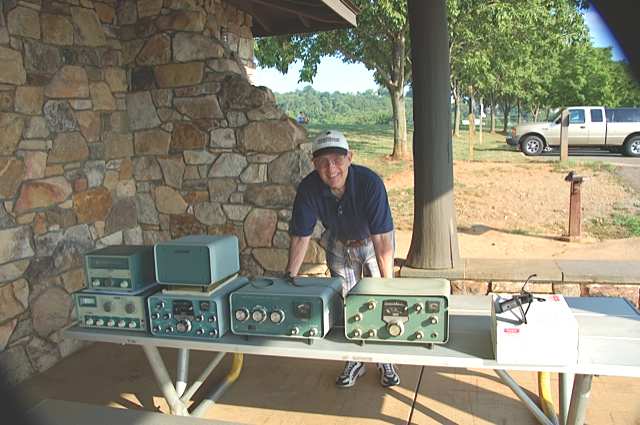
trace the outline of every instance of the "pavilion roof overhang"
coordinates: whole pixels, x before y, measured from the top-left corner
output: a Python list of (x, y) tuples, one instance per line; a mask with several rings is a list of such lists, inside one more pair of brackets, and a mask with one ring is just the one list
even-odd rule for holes
[(253, 17), (252, 32), (255, 37), (259, 37), (325, 31), (356, 26), (356, 16), (360, 10), (348, 0), (225, 0), (230, 4), (247, 13)]

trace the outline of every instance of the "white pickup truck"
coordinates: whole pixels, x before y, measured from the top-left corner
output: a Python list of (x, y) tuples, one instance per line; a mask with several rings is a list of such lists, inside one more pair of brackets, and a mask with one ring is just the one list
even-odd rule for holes
[[(577, 106), (568, 108), (569, 116), (568, 142), (570, 147), (596, 147), (615, 152), (620, 152), (628, 156), (640, 157), (640, 108), (613, 108)], [(509, 145), (518, 146), (525, 155), (533, 156), (560, 145), (560, 111), (549, 122), (533, 123), (526, 123), (513, 128), (506, 141)]]

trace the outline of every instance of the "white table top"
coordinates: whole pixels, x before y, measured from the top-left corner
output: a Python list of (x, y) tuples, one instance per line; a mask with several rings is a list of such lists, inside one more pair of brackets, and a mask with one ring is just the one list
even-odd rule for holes
[(211, 351), (330, 360), (351, 360), (445, 367), (540, 371), (640, 377), (640, 315), (625, 300), (614, 298), (566, 298), (577, 319), (580, 330), (579, 364), (569, 366), (513, 365), (496, 363), (490, 333), (490, 296), (459, 296), (453, 295), (450, 304), (450, 326), (449, 343), (429, 349), (422, 345), (404, 344), (369, 343), (362, 345), (345, 340), (342, 327), (334, 329), (323, 339), (308, 345), (305, 340), (265, 337), (245, 337), (228, 334), (218, 340), (204, 341), (182, 339), (160, 338), (137, 332), (87, 329), (76, 326), (66, 330), (66, 335), (77, 339), (125, 344), (145, 345)]

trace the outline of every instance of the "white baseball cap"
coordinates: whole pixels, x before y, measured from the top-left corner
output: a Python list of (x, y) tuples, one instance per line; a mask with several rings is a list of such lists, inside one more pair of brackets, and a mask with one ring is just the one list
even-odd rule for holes
[(322, 154), (332, 152), (338, 152), (343, 154), (347, 154), (349, 150), (349, 145), (344, 135), (340, 131), (334, 130), (329, 130), (323, 132), (315, 138), (312, 144), (312, 153), (314, 158)]

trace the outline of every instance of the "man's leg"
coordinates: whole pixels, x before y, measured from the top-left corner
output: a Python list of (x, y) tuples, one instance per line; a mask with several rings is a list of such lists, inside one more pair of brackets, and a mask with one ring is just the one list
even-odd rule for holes
[[(339, 277), (343, 279), (343, 296), (346, 296), (348, 292), (358, 281), (362, 273), (362, 266), (359, 262), (354, 264), (350, 257), (346, 247), (341, 243), (335, 240), (328, 243), (326, 249), (326, 256), (327, 264), (331, 273), (332, 277)], [(366, 371), (365, 364), (361, 362), (347, 361), (344, 366), (343, 370), (336, 380), (336, 386), (343, 388), (353, 387), (360, 376), (364, 375)]]

